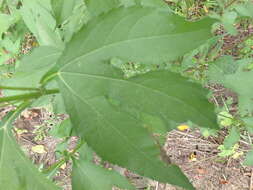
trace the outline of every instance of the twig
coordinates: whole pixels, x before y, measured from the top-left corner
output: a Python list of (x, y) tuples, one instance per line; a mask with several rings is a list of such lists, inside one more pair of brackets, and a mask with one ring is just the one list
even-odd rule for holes
[(253, 188), (252, 189), (253, 185), (253, 170), (252, 168), (251, 172), (250, 185), (249, 190), (252, 190)]
[(156, 189), (154, 190), (158, 190), (159, 186), (159, 182), (156, 182)]
[(233, 0), (226, 5), (225, 5), (224, 9), (225, 7), (225, 9), (229, 7), (237, 1), (238, 0)]

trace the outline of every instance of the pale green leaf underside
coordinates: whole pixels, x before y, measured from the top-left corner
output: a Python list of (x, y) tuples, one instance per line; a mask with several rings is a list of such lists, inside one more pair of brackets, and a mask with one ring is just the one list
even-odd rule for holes
[(113, 171), (109, 171), (109, 170), (96, 165), (91, 162), (82, 160), (78, 160), (74, 162), (74, 164), (72, 174), (72, 186), (73, 190), (112, 190), (113, 187), (118, 187), (122, 189), (134, 190), (135, 188), (130, 184), (128, 180), (116, 172), (112, 170)]
[(10, 190), (57, 190), (58, 188), (51, 182), (44, 177), (32, 164), (25, 156), (17, 144), (13, 136), (10, 128), (13, 120), (17, 115), (13, 116), (15, 117), (11, 116), (5, 120), (1, 121), (0, 126), (0, 185), (1, 189)]

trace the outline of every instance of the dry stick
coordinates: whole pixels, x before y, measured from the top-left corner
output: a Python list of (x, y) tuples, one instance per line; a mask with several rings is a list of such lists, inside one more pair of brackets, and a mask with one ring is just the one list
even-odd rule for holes
[(188, 171), (192, 169), (192, 167), (197, 165), (203, 162), (213, 159), (218, 157), (218, 155), (216, 155), (206, 158), (203, 159), (195, 162), (187, 166), (188, 167), (184, 170), (187, 171)]
[(157, 182), (156, 185), (156, 189), (154, 190), (158, 190), (159, 186), (159, 182)]
[(238, 0), (232, 0), (231, 2), (224, 6), (226, 7), (223, 8), (228, 8), (229, 7), (237, 1)]
[(253, 188), (252, 189), (253, 185), (253, 168), (251, 172), (250, 185), (249, 190), (252, 190)]

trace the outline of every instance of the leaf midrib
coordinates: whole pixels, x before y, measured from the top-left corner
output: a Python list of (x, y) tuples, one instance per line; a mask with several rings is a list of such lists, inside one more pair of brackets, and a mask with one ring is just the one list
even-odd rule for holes
[(117, 79), (112, 78), (103, 76), (96, 75), (92, 75), (84, 73), (65, 72), (64, 72), (61, 72), (61, 74), (73, 75), (77, 75), (86, 76), (90, 78), (96, 78), (101, 79), (114, 81), (118, 82), (127, 83), (130, 85), (139, 86), (137, 87), (143, 88), (149, 90), (154, 92), (152, 93), (157, 93), (161, 95), (170, 98), (168, 99), (172, 99), (178, 102), (180, 102), (190, 108), (190, 109), (195, 111), (195, 113), (199, 113), (204, 120), (208, 120), (210, 119), (206, 116), (202, 114), (204, 113), (198, 111), (195, 107), (191, 105), (186, 103), (186, 102), (179, 98), (171, 96), (165, 93), (160, 91), (153, 88), (148, 87), (138, 83), (130, 82), (129, 80)]
[[(128, 145), (129, 143), (132, 147), (134, 149), (138, 152), (140, 152), (147, 160), (148, 161), (152, 164), (154, 164), (153, 160), (148, 157), (145, 153), (146, 152), (144, 152), (138, 148), (132, 143), (131, 144), (131, 140), (130, 142), (127, 137), (122, 134), (117, 128), (113, 127), (114, 125), (112, 124), (105, 118), (104, 117), (101, 113), (86, 101), (75, 92), (62, 77), (60, 74), (58, 75), (62, 82), (72, 93), (74, 95), (79, 99), (85, 104), (89, 106), (92, 110), (94, 110), (95, 113), (97, 113), (97, 115), (105, 119), (103, 120), (105, 121), (110, 125), (108, 126), (112, 126), (111, 128), (116, 131), (119, 135), (123, 137), (127, 143)], [(104, 129), (104, 125), (100, 125), (103, 127)]]

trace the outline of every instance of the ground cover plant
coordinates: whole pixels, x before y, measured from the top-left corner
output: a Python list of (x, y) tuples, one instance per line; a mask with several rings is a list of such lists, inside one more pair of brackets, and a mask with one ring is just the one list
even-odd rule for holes
[[(61, 185), (56, 184), (58, 171), (65, 168), (68, 162), (71, 172), (71, 189), (76, 190), (138, 189), (118, 167), (125, 168), (130, 172), (162, 183), (189, 190), (196, 189), (192, 183), (164, 148), (166, 144), (166, 135), (175, 131), (199, 130), (203, 138), (216, 137), (221, 138), (220, 132), (225, 132), (225, 136), (217, 148), (219, 159), (244, 157), (243, 166), (253, 166), (253, 150), (241, 151), (240, 144), (241, 139), (252, 148), (253, 119), (252, 66), (253, 3), (249, 1), (218, 0), (192, 1), (129, 0), (1, 0), (0, 4), (1, 8), (0, 21), (0, 62), (1, 70), (0, 87), (2, 95), (0, 102), (1, 109), (5, 110), (0, 123), (0, 189), (15, 190), (64, 189)], [(32, 163), (19, 140), (22, 135), (29, 133), (33, 143), (31, 150), (35, 153), (42, 154), (46, 152), (45, 147), (39, 143), (49, 135), (61, 140), (52, 154), (57, 158), (54, 163), (40, 165)], [(50, 116), (43, 124), (39, 122), (36, 127), (29, 127), (27, 123), (20, 127), (20, 121), (28, 120), (41, 115), (43, 109), (50, 110)], [(217, 89), (227, 90), (231, 94), (220, 100), (215, 93)], [(75, 142), (73, 147), (69, 149), (68, 144), (74, 136)], [(189, 159), (196, 159), (194, 152)], [(99, 162), (93, 160), (99, 158)]]

